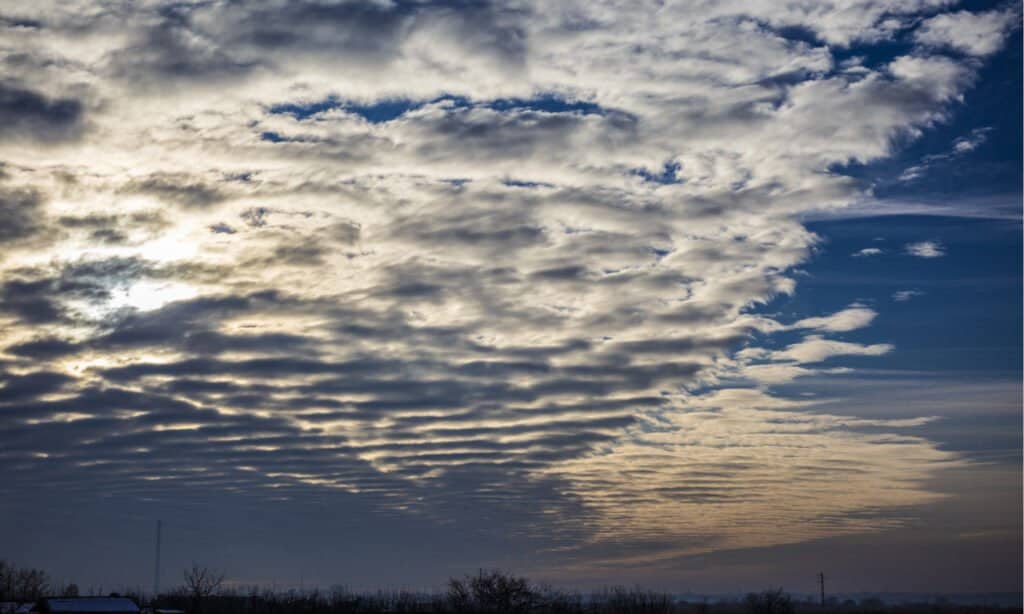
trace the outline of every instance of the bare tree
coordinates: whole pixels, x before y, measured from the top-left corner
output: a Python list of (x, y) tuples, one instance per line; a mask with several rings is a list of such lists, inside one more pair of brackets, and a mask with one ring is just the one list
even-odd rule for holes
[(13, 589), (12, 566), (4, 560), (0, 559), (0, 601), (9, 601), (13, 600)]
[(528, 611), (538, 604), (539, 596), (526, 579), (497, 571), (484, 572), (482, 569), (477, 576), (468, 576), (463, 580), (453, 578), (449, 580), (448, 591), (448, 599), (451, 606), (458, 611), (493, 612), (501, 614), (515, 614)]
[(19, 568), (4, 561), (0, 561), (0, 600), (27, 601), (35, 601), (42, 597), (49, 589), (49, 578), (47, 573), (41, 569), (27, 568)]
[(224, 574), (193, 563), (192, 568), (184, 570), (185, 588), (192, 600), (194, 611), (199, 612), (203, 601), (208, 597), (215, 594), (220, 588), (224, 579)]
[(17, 570), (13, 565), (4, 560), (0, 560), (0, 601), (12, 601), (16, 599), (15, 594)]
[(47, 573), (41, 569), (27, 568), (19, 570), (18, 577), (18, 590), (21, 594), (21, 598), (26, 601), (34, 601), (42, 598), (49, 588), (49, 578)]

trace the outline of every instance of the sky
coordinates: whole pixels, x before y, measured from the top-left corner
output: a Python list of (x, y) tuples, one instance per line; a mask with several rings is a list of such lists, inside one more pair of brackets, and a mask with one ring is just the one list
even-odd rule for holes
[(1021, 592), (1021, 441), (1021, 4), (927, 0), (620, 2), (265, 1), (40, 2), (0, 4), (0, 537), (0, 556), (86, 587), (152, 586), (156, 520), (164, 521), (162, 587), (174, 586), (192, 561), (222, 570), (232, 585), (430, 588), (479, 568), (500, 568), (572, 589), (624, 584), (671, 591), (730, 592), (777, 586), (812, 593), (820, 570), (834, 591)]

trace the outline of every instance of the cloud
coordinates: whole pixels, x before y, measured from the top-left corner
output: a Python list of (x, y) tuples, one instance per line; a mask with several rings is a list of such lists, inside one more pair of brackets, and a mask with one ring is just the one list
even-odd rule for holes
[(72, 233), (85, 233), (85, 238), (94, 244), (127, 245), (144, 241), (153, 237), (171, 224), (159, 210), (143, 210), (127, 214), (114, 215), (110, 214), (92, 213), (85, 215), (63, 215), (52, 221), (58, 226)]
[(44, 226), (43, 206), (44, 195), (39, 191), (30, 187), (6, 187), (0, 186), (0, 216), (4, 221), (0, 226), (0, 243), (7, 243), (27, 239), (41, 231)]
[(134, 179), (127, 183), (121, 191), (127, 194), (143, 194), (153, 196), (166, 202), (180, 205), (191, 208), (204, 208), (215, 204), (225, 199), (226, 195), (216, 187), (182, 173), (154, 173), (145, 177)]
[(936, 241), (923, 241), (921, 242), (911, 243), (904, 246), (906, 253), (913, 256), (923, 258), (937, 258), (945, 255), (945, 249), (943, 245)]
[(893, 293), (892, 297), (894, 301), (901, 302), (905, 302), (910, 300), (915, 297), (924, 295), (925, 293), (921, 291), (915, 290), (901, 290)]
[(836, 356), (878, 356), (883, 355), (893, 350), (894, 346), (890, 344), (878, 344), (864, 345), (856, 343), (831, 340), (815, 335), (806, 336), (801, 342), (789, 346), (782, 350), (772, 354), (773, 358), (780, 360), (791, 360), (797, 363), (814, 363), (821, 362)]
[[(651, 417), (627, 429), (627, 435), (598, 449), (588, 457), (556, 464), (553, 470), (573, 477), (572, 493), (603, 514), (595, 533), (607, 540), (630, 538), (645, 545), (634, 553), (620, 553), (577, 563), (582, 569), (597, 570), (658, 566), (697, 553), (798, 542), (813, 536), (838, 535), (862, 532), (866, 526), (878, 526), (880, 518), (851, 513), (857, 506), (846, 496), (851, 486), (863, 482), (865, 489), (890, 483), (884, 505), (897, 507), (935, 500), (936, 495), (909, 486), (906, 479), (928, 474), (933, 466), (957, 466), (955, 455), (938, 451), (919, 438), (871, 435), (873, 428), (897, 427), (898, 422), (864, 420), (801, 412), (801, 403), (782, 401), (751, 389), (727, 389), (687, 399), (690, 412)], [(899, 469), (871, 453), (884, 445), (893, 445)], [(812, 482), (818, 495), (812, 504), (802, 499), (800, 483)], [(709, 505), (716, 509), (711, 518), (700, 518)], [(907, 421), (904, 426), (920, 425), (920, 421)], [(704, 453), (691, 454), (696, 446)]]
[(1020, 25), (1020, 4), (1003, 9), (975, 13), (967, 11), (940, 14), (925, 20), (914, 33), (914, 39), (920, 44), (932, 47), (949, 47), (974, 56), (985, 56), (993, 54), (1001, 48), (1006, 36)]
[(902, 182), (910, 182), (921, 178), (931, 171), (934, 167), (949, 163), (973, 151), (987, 140), (987, 134), (991, 131), (990, 127), (974, 128), (967, 136), (960, 137), (954, 140), (950, 151), (944, 153), (930, 154), (923, 157), (919, 163), (905, 169), (896, 179)]
[[(40, 483), (60, 484), (69, 500), (86, 501), (100, 492), (141, 501), (158, 495), (194, 503), (215, 494), (233, 501), (327, 501), (443, 527), (477, 527), (481, 518), (502, 518), (507, 539), (544, 533), (557, 553), (592, 545), (616, 560), (653, 538), (659, 556), (702, 548), (759, 546), (892, 527), (899, 508), (931, 500), (930, 471), (953, 458), (925, 440), (902, 436), (906, 423), (849, 421), (760, 390), (839, 368), (845, 357), (884, 355), (893, 347), (825, 338), (869, 326), (878, 313), (862, 304), (785, 324), (757, 314), (759, 307), (799, 291), (798, 271), (822, 242), (801, 221), (824, 211), (846, 211), (869, 196), (860, 182), (829, 169), (882, 159), (950, 114), (981, 70), (981, 61), (920, 48), (870, 64), (837, 64), (850, 47), (895, 41), (914, 23), (942, 15), (933, 3), (705, 3), (647, 11), (626, 3), (336, 3), (305, 1), (284, 3), (123, 4), (92, 12), (46, 2), (24, 6), (25, 27), (12, 28), (19, 56), (0, 63), (0, 109), (13, 138), (0, 138), (3, 167), (0, 300), (5, 394), (0, 396), (1, 461), (15, 477), (0, 486), (6, 501)], [(866, 475), (885, 486), (850, 499), (834, 487)], [(770, 473), (791, 479), (777, 498), (764, 480)], [(959, 153), (981, 145), (982, 132), (951, 145)], [(767, 336), (807, 334), (779, 350)], [(940, 244), (926, 241), (909, 253), (942, 255)], [(789, 521), (779, 520), (784, 503), (801, 502)], [(769, 530), (753, 528), (749, 518), (770, 518)], [(770, 468), (749, 455), (782, 459)]]
[(853, 257), (867, 257), (879, 255), (883, 254), (885, 252), (879, 248), (863, 248), (852, 254)]
[(13, 82), (0, 80), (0, 122), (4, 124), (3, 140), (28, 140), (48, 144), (79, 140), (85, 131), (85, 103), (75, 98), (64, 97), (52, 98), (40, 92), (23, 87)]
[(992, 130), (991, 126), (973, 129), (968, 136), (958, 138), (954, 141), (953, 148), (954, 153), (960, 155), (974, 150), (986, 141), (988, 133)]
[(860, 305), (853, 305), (848, 308), (826, 317), (814, 317), (801, 320), (793, 324), (793, 328), (809, 328), (829, 332), (846, 332), (869, 326), (874, 319), (878, 315), (876, 311)]

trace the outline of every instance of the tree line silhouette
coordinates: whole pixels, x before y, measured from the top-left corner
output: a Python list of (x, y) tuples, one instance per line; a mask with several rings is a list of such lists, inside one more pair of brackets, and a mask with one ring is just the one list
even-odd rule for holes
[[(523, 577), (495, 570), (450, 579), (444, 591), (428, 594), (403, 591), (357, 593), (344, 590), (274, 591), (253, 587), (248, 590), (225, 586), (225, 574), (196, 563), (183, 571), (181, 584), (154, 599), (137, 591), (125, 591), (121, 595), (158, 609), (182, 610), (189, 614), (454, 614), (470, 613), (491, 614), (898, 614), (1010, 614), (1022, 612), (1021, 607), (975, 606), (931, 603), (922, 604), (886, 605), (875, 597), (857, 602), (831, 600), (823, 605), (813, 600), (797, 600), (780, 588), (766, 590), (732, 601), (685, 601), (668, 594), (621, 587), (609, 588), (586, 595), (536, 584)], [(33, 602), (47, 596), (76, 597), (80, 592), (76, 584), (54, 585), (45, 570), (18, 567), (0, 559), (0, 602)]]

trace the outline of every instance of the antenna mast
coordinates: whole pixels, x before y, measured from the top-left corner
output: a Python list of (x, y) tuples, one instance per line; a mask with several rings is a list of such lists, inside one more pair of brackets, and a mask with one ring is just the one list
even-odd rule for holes
[(820, 603), (823, 608), (825, 605), (825, 583), (824, 576), (823, 572), (819, 572), (818, 577), (819, 575), (820, 599)]
[(159, 595), (160, 568), (161, 548), (161, 543), (162, 521), (157, 519), (156, 543), (154, 581), (153, 588), (153, 600), (155, 601)]

